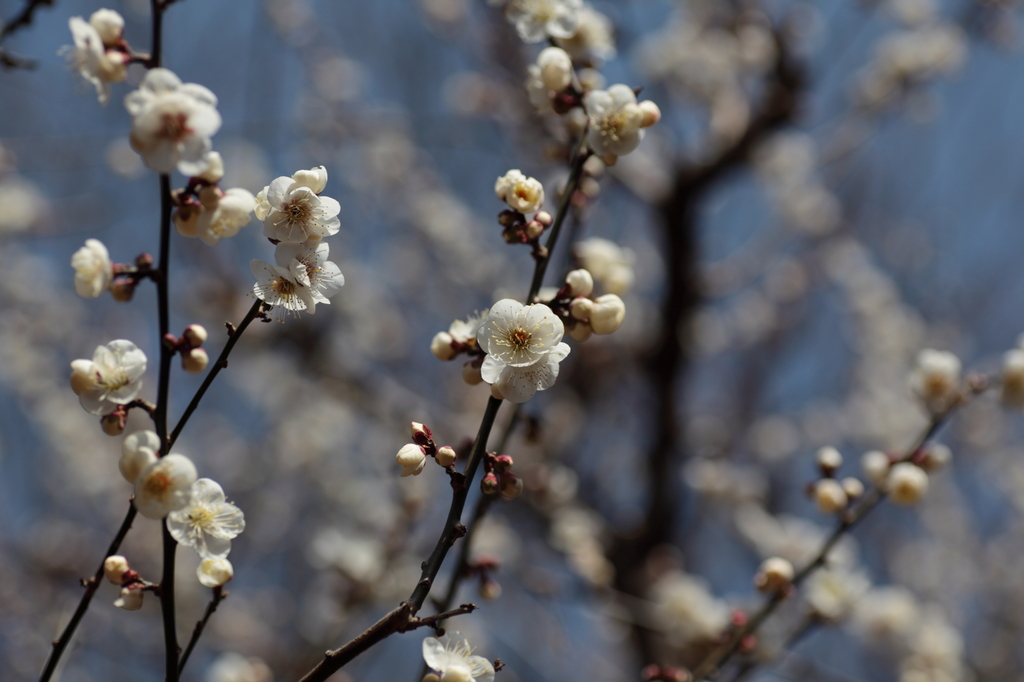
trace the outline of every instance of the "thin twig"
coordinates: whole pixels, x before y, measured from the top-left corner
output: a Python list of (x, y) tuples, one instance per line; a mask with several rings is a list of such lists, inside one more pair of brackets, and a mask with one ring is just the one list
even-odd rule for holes
[[(734, 631), (726, 641), (708, 655), (693, 671), (692, 679), (696, 682), (706, 680), (737, 653), (746, 637), (756, 632), (763, 622), (769, 618), (794, 590), (775, 592), (743, 626)], [(873, 486), (858, 503), (845, 513), (833, 533), (825, 540), (814, 559), (797, 572), (792, 581), (793, 588), (799, 587), (812, 573), (826, 564), (830, 552), (840, 539), (858, 525), (860, 521), (885, 499), (886, 493), (881, 487)], [(964, 396), (962, 400), (944, 412), (933, 416), (928, 425), (910, 447), (897, 462), (908, 462), (937, 432), (949, 419), (954, 412), (968, 401), (970, 396)], [(985, 390), (986, 385), (980, 383), (971, 389), (971, 396)]]
[(110, 544), (97, 570), (90, 578), (82, 580), (85, 591), (71, 619), (62, 632), (58, 639), (52, 643), (52, 649), (38, 682), (48, 682), (51, 678), (79, 623), (86, 612), (94, 595), (102, 581), (104, 574), (104, 563), (107, 557), (116, 554), (124, 538), (131, 527), (137, 512), (134, 505), (130, 503), (128, 511), (118, 532)]
[[(322, 682), (353, 659), (390, 635), (403, 630), (423, 605), (446, 555), (456, 540), (465, 535), (468, 529), (460, 523), (468, 492), (486, 449), (486, 443), (502, 400), (490, 397), (464, 473), (463, 485), (453, 485), (454, 493), (448, 516), (436, 545), (428, 560), (423, 563), (421, 577), (409, 599), (391, 611), (358, 636), (340, 648), (326, 652), (324, 658), (302, 678), (300, 682)], [(550, 229), (549, 237), (545, 245), (548, 254), (537, 261), (526, 302), (531, 303), (538, 293), (568, 210), (583, 171), (583, 165), (592, 152), (586, 145), (585, 131), (574, 153), (568, 180)]]
[(177, 423), (169, 438), (168, 448), (172, 447), (189, 419), (195, 411), (206, 392), (221, 370), (225, 369), (228, 365), (228, 357), (238, 340), (249, 325), (254, 319), (263, 317), (263, 301), (257, 299), (237, 327), (229, 325), (229, 338), (217, 359), (210, 368), (204, 380)]
[(211, 600), (208, 604), (201, 620), (197, 622), (190, 639), (180, 659), (178, 666), (178, 671), (179, 677), (183, 670), (198, 640), (202, 634), (207, 623), (221, 602), (228, 596), (229, 592), (219, 587), (214, 587)]

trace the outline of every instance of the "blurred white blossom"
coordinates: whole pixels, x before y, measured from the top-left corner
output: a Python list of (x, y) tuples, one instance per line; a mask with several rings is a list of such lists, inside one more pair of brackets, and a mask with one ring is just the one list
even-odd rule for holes
[(125, 97), (126, 108), (132, 117), (131, 145), (142, 157), (148, 167), (160, 173), (169, 173), (175, 169), (187, 176), (198, 175), (207, 169), (212, 146), (211, 137), (220, 128), (221, 118), (216, 108), (218, 99), (209, 89), (193, 83), (183, 83), (170, 69), (154, 68), (148, 72), (137, 90)]

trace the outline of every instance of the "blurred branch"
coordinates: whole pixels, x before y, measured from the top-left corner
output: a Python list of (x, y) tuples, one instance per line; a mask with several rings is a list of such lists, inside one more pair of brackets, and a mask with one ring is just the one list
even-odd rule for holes
[[(0, 25), (0, 42), (10, 35), (32, 23), (35, 11), (42, 6), (53, 6), (53, 0), (26, 0), (20, 12), (8, 21)], [(0, 63), (6, 68), (20, 68), (31, 69), (37, 65), (34, 61), (16, 56), (0, 47)]]
[[(797, 572), (791, 583), (791, 589), (781, 590), (772, 595), (756, 613), (752, 615), (744, 625), (732, 632), (728, 639), (706, 657), (693, 671), (692, 680), (699, 682), (709, 678), (738, 652), (744, 640), (756, 631), (795, 590), (815, 571), (826, 564), (830, 552), (842, 537), (852, 530), (856, 525), (885, 499), (887, 493), (878, 486), (873, 486), (863, 498), (843, 515), (838, 526), (824, 542), (814, 559)], [(940, 414), (933, 416), (928, 425), (907, 451), (894, 463), (910, 461), (949, 419), (953, 413), (976, 395), (987, 389), (989, 382), (986, 378), (972, 383), (969, 387), (969, 393), (963, 396), (959, 402)]]
[[(660, 312), (660, 328), (647, 363), (647, 371), (655, 405), (652, 439), (646, 459), (649, 501), (640, 530), (616, 542), (610, 554), (615, 566), (615, 586), (620, 592), (640, 597), (648, 587), (642, 569), (651, 550), (673, 540), (678, 513), (683, 497), (676, 473), (680, 460), (679, 387), (689, 363), (689, 353), (680, 334), (698, 308), (700, 301), (698, 230), (696, 212), (706, 191), (730, 172), (746, 162), (757, 145), (777, 130), (793, 122), (797, 116), (799, 99), (806, 86), (804, 70), (795, 63), (780, 29), (775, 29), (776, 61), (765, 85), (761, 106), (742, 135), (706, 163), (680, 166), (676, 171), (671, 192), (659, 205), (665, 257), (666, 285)], [(644, 663), (655, 659), (650, 630), (634, 625), (634, 635)]]

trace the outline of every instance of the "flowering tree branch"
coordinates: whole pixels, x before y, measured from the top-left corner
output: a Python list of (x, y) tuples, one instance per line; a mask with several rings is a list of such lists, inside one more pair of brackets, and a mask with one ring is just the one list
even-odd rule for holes
[[(745, 639), (756, 632), (759, 628), (795, 590), (814, 572), (826, 564), (830, 553), (837, 543), (886, 498), (887, 493), (883, 487), (875, 485), (851, 508), (843, 514), (838, 525), (825, 541), (813, 559), (795, 574), (791, 582), (791, 589), (778, 590), (740, 627), (736, 628), (720, 646), (710, 652), (694, 670), (692, 676), (693, 682), (701, 682), (709, 678), (739, 651)], [(969, 393), (944, 411), (933, 415), (929, 423), (912, 445), (895, 463), (910, 461), (950, 418), (954, 412), (976, 395), (987, 389), (989, 385), (987, 378), (969, 382)]]
[[(486, 451), (486, 443), (502, 400), (490, 397), (464, 472), (464, 482), (458, 485), (453, 478), (453, 496), (447, 519), (433, 551), (423, 566), (421, 577), (409, 598), (343, 647), (327, 652), (322, 660), (309, 672), (301, 678), (301, 682), (322, 682), (353, 659), (390, 635), (404, 630), (422, 607), (444, 560), (456, 540), (466, 535), (468, 529), (461, 524), (461, 517), (475, 474)], [(551, 227), (551, 233), (545, 245), (546, 253), (537, 259), (527, 298), (528, 303), (535, 298), (542, 284), (545, 271), (557, 241), (561, 227), (568, 213), (572, 198), (583, 172), (584, 161), (593, 153), (587, 146), (587, 136), (583, 133), (571, 161), (570, 174)]]
[(213, 595), (205, 610), (203, 617), (196, 624), (189, 641), (183, 653), (178, 664), (178, 670), (179, 676), (183, 670), (195, 646), (203, 632), (207, 623), (221, 602), (227, 597), (229, 593), (220, 587), (212, 588)]
[(39, 682), (48, 682), (54, 674), (57, 665), (72, 637), (79, 623), (89, 607), (91, 600), (102, 581), (104, 576), (104, 562), (106, 557), (116, 554), (121, 544), (131, 527), (137, 512), (136, 508), (130, 502), (128, 512), (125, 517), (118, 532), (108, 547), (99, 566), (94, 574), (89, 578), (81, 581), (85, 589), (79, 604), (69, 622), (65, 627), (58, 639), (53, 642), (50, 655), (39, 678)]
[[(21, 29), (32, 24), (35, 11), (42, 6), (50, 6), (54, 5), (54, 0), (26, 0), (20, 12), (8, 21), (0, 24), (0, 42), (8, 36)], [(35, 68), (36, 62), (18, 57), (1, 48), (0, 49), (0, 64), (7, 68), (23, 68), (30, 69)]]

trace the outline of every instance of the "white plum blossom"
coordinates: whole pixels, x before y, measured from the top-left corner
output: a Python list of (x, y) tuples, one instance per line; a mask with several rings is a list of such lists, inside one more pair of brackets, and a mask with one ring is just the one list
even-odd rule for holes
[(436, 334), (431, 341), (431, 351), (439, 360), (446, 361), (454, 359), (458, 354), (457, 346), (467, 346), (471, 348), (476, 347), (476, 335), (482, 322), (490, 312), (486, 308), (484, 311), (475, 313), (464, 320), (458, 320), (453, 321), (447, 332), (443, 331)]
[(188, 505), (192, 495), (192, 484), (196, 481), (197, 471), (190, 459), (181, 454), (171, 453), (159, 459), (142, 471), (135, 483), (133, 504), (144, 517), (155, 519), (162, 519), (170, 513)]
[(579, 14), (583, 6), (582, 0), (509, 0), (505, 10), (507, 19), (514, 24), (521, 39), (528, 43), (540, 42), (548, 37), (559, 38), (570, 38), (576, 33), (579, 20)]
[(423, 656), (427, 666), (438, 673), (442, 682), (493, 682), (495, 674), (492, 664), (484, 657), (472, 654), (472, 650), (467, 641), (459, 632), (451, 631), (440, 639), (429, 637), (425, 639), (422, 646)]
[(595, 334), (608, 334), (617, 330), (623, 322), (625, 314), (625, 306), (620, 297), (614, 294), (606, 294), (594, 300), (593, 309), (589, 317), (589, 324)]
[(613, 25), (609, 18), (588, 4), (584, 4), (577, 16), (578, 22), (577, 29), (571, 37), (558, 40), (559, 45), (563, 48), (574, 58), (578, 60), (609, 60), (616, 56)]
[(891, 500), (897, 504), (906, 505), (913, 505), (927, 493), (929, 481), (927, 473), (920, 467), (910, 462), (900, 462), (893, 465), (889, 471), (886, 486)]
[(505, 202), (514, 210), (524, 214), (538, 211), (545, 201), (543, 185), (534, 178), (526, 176), (517, 169), (511, 169), (505, 175), (498, 178), (495, 184), (495, 191), (498, 198)]
[(672, 644), (679, 646), (707, 643), (716, 640), (726, 629), (729, 623), (730, 610), (728, 605), (714, 596), (703, 579), (678, 571), (672, 571), (662, 576), (652, 585), (650, 598), (655, 604), (654, 616), (662, 625)]
[(95, 349), (92, 360), (78, 359), (72, 362), (71, 387), (79, 397), (82, 407), (91, 414), (104, 415), (111, 413), (120, 405), (127, 404), (136, 398), (142, 386), (141, 378), (145, 371), (147, 362), (146, 355), (129, 340), (118, 339)]
[(1005, 405), (1019, 409), (1024, 408), (1024, 349), (1016, 348), (1005, 353), (1001, 377), (1001, 400)]
[(944, 412), (954, 405), (960, 395), (960, 382), (961, 362), (953, 353), (931, 349), (923, 349), (917, 356), (916, 365), (909, 378), (909, 384), (912, 391), (932, 414), (938, 414)]
[(71, 264), (75, 271), (74, 281), (76, 293), (83, 298), (96, 298), (109, 288), (113, 275), (113, 270), (108, 251), (103, 243), (95, 239), (87, 239), (84, 246), (77, 250), (72, 256)]
[(187, 504), (167, 515), (167, 528), (174, 539), (181, 544), (193, 547), (203, 559), (225, 559), (229, 553), (231, 548), (231, 540), (243, 531), (245, 527), (244, 515), (238, 507), (226, 501), (224, 492), (219, 484), (209, 478), (202, 478), (191, 484), (191, 495)]
[(568, 53), (560, 47), (548, 47), (541, 51), (537, 58), (536, 63), (539, 68), (539, 75), (544, 86), (548, 91), (559, 92), (565, 89), (570, 85), (572, 78), (572, 61)]
[(525, 402), (537, 392), (551, 387), (558, 375), (558, 364), (569, 354), (569, 346), (561, 342), (564, 332), (563, 322), (547, 306), (540, 304), (525, 306), (511, 299), (502, 299), (491, 308), (477, 335), (477, 343), (487, 354), (481, 367), (481, 378), (496, 388), (502, 397), (517, 403)]
[(270, 305), (282, 308), (293, 313), (303, 311), (315, 304), (313, 300), (309, 277), (304, 267), (296, 260), (287, 267), (283, 267), (253, 258), (250, 264), (252, 274), (257, 280), (253, 287), (253, 292), (256, 297)]
[(242, 188), (233, 188), (223, 191), (214, 186), (209, 186), (200, 191), (200, 200), (203, 210), (199, 212), (195, 219), (181, 223), (176, 222), (179, 233), (187, 237), (199, 237), (205, 244), (216, 245), (221, 239), (235, 236), (239, 230), (250, 222), (256, 200), (252, 193)]
[(160, 173), (169, 173), (176, 168), (185, 175), (196, 176), (207, 170), (212, 146), (210, 138), (221, 126), (221, 118), (216, 108), (218, 99), (210, 90), (198, 84), (184, 83), (169, 69), (155, 68), (149, 71), (137, 90), (127, 95), (125, 102), (126, 108), (133, 118), (130, 139), (132, 148), (142, 156), (146, 166)]
[(278, 265), (291, 267), (292, 262), (298, 262), (305, 270), (309, 283), (312, 302), (307, 309), (312, 314), (317, 303), (330, 304), (329, 298), (338, 292), (344, 284), (344, 277), (335, 263), (327, 260), (329, 253), (329, 244), (321, 241), (313, 241), (303, 244), (282, 243), (275, 248), (275, 260)]
[(298, 171), (291, 177), (282, 176), (277, 178), (257, 195), (255, 212), (258, 219), (264, 221), (264, 236), (280, 242), (299, 243), (336, 234), (340, 228), (340, 203), (331, 197), (320, 196), (327, 182), (327, 170), (322, 166), (311, 170)]
[(590, 122), (588, 140), (595, 153), (602, 157), (618, 157), (629, 153), (636, 149), (645, 134), (641, 127), (644, 120), (644, 114), (638, 103), (634, 92), (628, 85), (618, 84), (612, 86), (607, 90), (598, 90), (587, 93), (584, 102)]
[(92, 15), (88, 23), (80, 17), (71, 17), (68, 24), (75, 45), (63, 48), (61, 53), (66, 55), (70, 65), (79, 72), (83, 79), (95, 86), (99, 102), (104, 105), (109, 101), (110, 83), (123, 81), (126, 77), (129, 55), (123, 50), (105, 49), (116, 41), (109, 40), (113, 33), (114, 25), (110, 15), (116, 15), (123, 28), (123, 21), (117, 13), (110, 10), (100, 10)]
[(631, 250), (622, 248), (610, 240), (596, 237), (575, 243), (573, 252), (581, 267), (590, 272), (594, 280), (601, 284), (605, 291), (621, 296), (632, 287), (635, 278), (633, 270), (634, 254)]
[(148, 430), (134, 432), (124, 439), (122, 446), (122, 456), (119, 462), (119, 469), (123, 477), (130, 483), (134, 484), (144, 470), (156, 461), (161, 450), (159, 437), (155, 432)]
[(197, 577), (200, 583), (206, 587), (220, 587), (224, 585), (233, 578), (233, 566), (227, 559), (221, 558), (204, 558), (197, 568)]
[(815, 615), (829, 622), (837, 622), (848, 617), (857, 603), (870, 587), (870, 581), (861, 573), (838, 566), (827, 566), (811, 574), (806, 584), (805, 597), (809, 606)]

